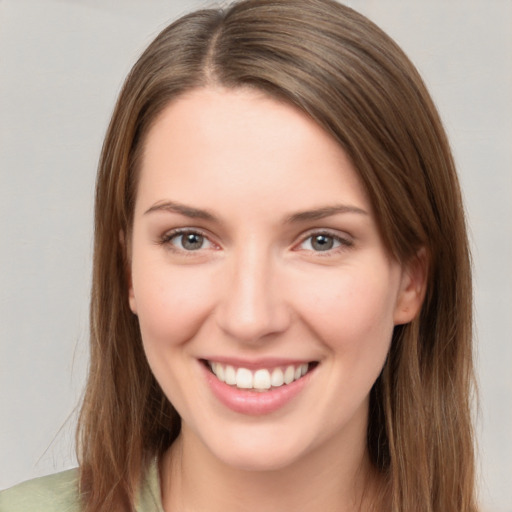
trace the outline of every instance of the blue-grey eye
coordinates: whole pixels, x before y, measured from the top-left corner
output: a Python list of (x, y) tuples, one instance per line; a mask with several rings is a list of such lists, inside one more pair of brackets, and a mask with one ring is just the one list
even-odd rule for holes
[(303, 241), (301, 245), (301, 249), (310, 250), (318, 252), (327, 251), (334, 249), (340, 246), (341, 244), (340, 240), (336, 237), (326, 234), (317, 234), (310, 236)]
[(207, 238), (199, 233), (193, 232), (185, 232), (183, 233), (179, 233), (173, 236), (171, 240), (171, 243), (178, 248), (187, 251), (194, 251), (208, 247), (211, 245)]

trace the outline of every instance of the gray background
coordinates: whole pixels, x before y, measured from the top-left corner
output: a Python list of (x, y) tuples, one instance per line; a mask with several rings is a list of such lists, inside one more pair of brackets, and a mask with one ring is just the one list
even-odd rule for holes
[[(0, 0), (0, 489), (22, 480), (75, 465), (73, 440), (77, 404), (81, 395), (87, 361), (88, 288), (90, 283), (93, 188), (97, 160), (106, 125), (123, 78), (141, 51), (173, 17), (208, 3), (204, 1), (149, 0)], [(420, 69), (441, 112), (452, 143), (466, 199), (474, 254), (478, 340), (478, 367), (481, 401), (478, 423), (482, 500), (487, 511), (512, 512), (512, 93), (512, 0), (353, 0), (348, 4), (370, 17), (396, 39)]]

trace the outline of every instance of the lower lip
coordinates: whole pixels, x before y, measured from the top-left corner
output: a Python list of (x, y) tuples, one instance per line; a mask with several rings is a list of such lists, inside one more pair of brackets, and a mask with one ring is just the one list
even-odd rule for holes
[(243, 390), (220, 381), (216, 377), (211, 371), (201, 364), (208, 384), (213, 393), (220, 402), (233, 411), (238, 413), (255, 416), (269, 414), (282, 408), (296, 397), (303, 389), (310, 379), (310, 372), (299, 379), (289, 384), (266, 391)]

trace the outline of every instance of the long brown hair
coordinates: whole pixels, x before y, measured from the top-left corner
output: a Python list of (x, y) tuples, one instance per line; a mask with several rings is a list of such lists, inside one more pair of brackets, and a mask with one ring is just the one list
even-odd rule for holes
[(476, 510), (471, 403), (473, 384), (472, 341), (472, 298), (470, 261), (461, 196), (450, 148), (437, 111), (417, 71), (394, 41), (365, 17), (331, 0), (244, 0), (224, 10), (203, 10), (187, 15), (163, 30), (135, 64), (122, 89), (104, 142), (97, 179), (93, 279), (91, 306), (91, 357), (88, 381), (77, 433), (81, 476), (80, 483), (86, 511), (111, 511), (122, 507), (132, 510), (135, 490), (148, 460), (161, 454), (179, 434), (180, 418), (156, 382), (145, 359), (137, 319), (129, 310), (126, 271), (128, 261), (122, 236), (129, 236), (132, 221), (139, 162), (147, 132), (163, 108), (185, 91), (215, 83), (228, 88), (253, 87), (290, 104), (309, 115), (339, 142), (351, 159), (369, 193), (385, 246), (399, 261), (409, 262), (423, 247), (429, 258), (428, 289), (420, 315), (411, 324), (395, 327), (391, 349), (382, 373), (371, 391), (367, 447), (373, 464), (383, 477), (389, 502), (379, 508), (396, 512), (472, 512)]

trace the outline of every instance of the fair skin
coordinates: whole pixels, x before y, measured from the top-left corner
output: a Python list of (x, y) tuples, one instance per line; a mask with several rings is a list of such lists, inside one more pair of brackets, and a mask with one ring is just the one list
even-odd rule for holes
[(369, 199), (345, 152), (326, 132), (299, 111), (254, 90), (211, 87), (191, 91), (169, 104), (148, 133), (142, 164), (130, 241), (130, 308), (138, 315), (145, 352), (156, 379), (183, 419), (181, 434), (161, 462), (162, 499), (165, 510), (196, 511), (356, 511), (373, 482), (366, 446), (368, 395), (384, 364), (395, 325), (411, 321), (419, 310), (423, 292), (422, 274), (403, 266), (389, 256), (382, 243)]

